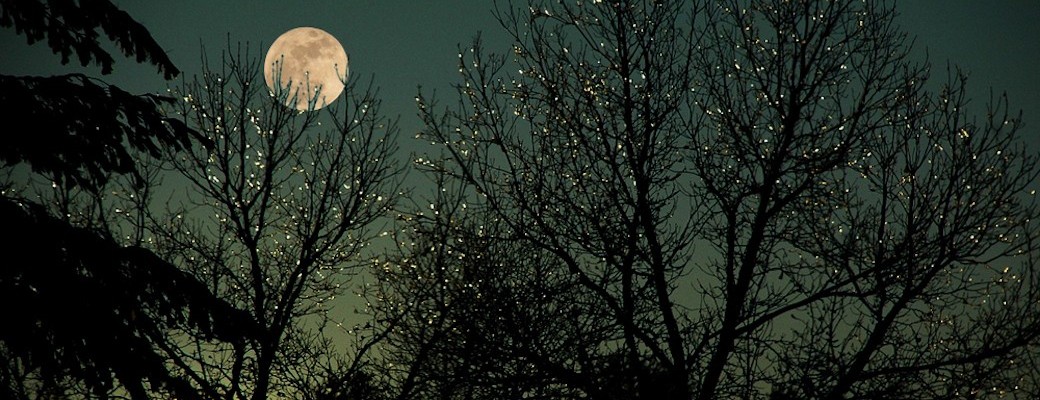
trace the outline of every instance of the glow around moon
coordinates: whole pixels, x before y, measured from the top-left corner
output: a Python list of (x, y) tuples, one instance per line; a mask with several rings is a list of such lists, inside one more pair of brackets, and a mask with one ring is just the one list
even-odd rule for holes
[(264, 65), (264, 75), (266, 83), (276, 97), (285, 98), (285, 105), (300, 110), (310, 110), (309, 105), (313, 102), (315, 111), (336, 100), (344, 91), (344, 83), (349, 72), (348, 58), (343, 48), (337, 39), (321, 29), (310, 27), (298, 27), (283, 33), (272, 44), (266, 55)]

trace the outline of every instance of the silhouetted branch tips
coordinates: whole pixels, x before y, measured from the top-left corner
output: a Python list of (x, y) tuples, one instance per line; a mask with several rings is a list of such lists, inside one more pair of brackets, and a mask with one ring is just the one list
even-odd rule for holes
[(152, 95), (132, 95), (117, 87), (77, 74), (51, 77), (16, 77), (0, 76), (0, 109), (6, 118), (19, 121), (28, 130), (12, 135), (10, 142), (0, 152), (0, 158), (8, 165), (26, 162), (37, 172), (59, 175), (63, 180), (87, 187), (98, 187), (104, 184), (110, 174), (125, 174), (135, 171), (134, 151), (140, 151), (152, 157), (160, 157), (162, 148), (179, 151), (189, 146), (193, 138), (199, 139), (198, 133), (184, 125), (168, 118), (160, 109), (161, 104), (171, 104), (174, 99)]
[(61, 56), (61, 62), (66, 65), (74, 54), (83, 67), (93, 63), (101, 68), (102, 75), (112, 73), (114, 58), (101, 46), (102, 35), (114, 44), (127, 57), (132, 57), (139, 63), (148, 63), (154, 65), (168, 81), (181, 72), (175, 67), (159, 44), (154, 41), (147, 29), (109, 1), (103, 0), (52, 1), (46, 2), (35, 0), (2, 0), (0, 4), (0, 26), (14, 28), (17, 33), (25, 36), (29, 45), (44, 40), (53, 52)]
[(1025, 308), (1037, 302), (1037, 281), (1027, 271), (1040, 252), (1033, 241), (1039, 209), (1029, 190), (1039, 172), (1034, 155), (1022, 153), (1015, 121), (994, 110), (974, 121), (959, 75), (937, 93), (930, 91), (928, 66), (914, 61), (907, 35), (896, 26), (892, 3), (821, 1), (759, 2), (529, 1), (524, 6), (496, 3), (497, 18), (514, 42), (500, 53), (490, 53), (479, 39), (459, 51), (458, 101), (442, 108), (421, 97), (416, 100), (425, 126), (419, 137), (439, 148), (418, 160), (439, 192), (401, 217), (400, 254), (376, 271), (380, 286), (369, 294), (372, 315), (394, 327), (388, 339), (389, 381), (400, 388), (399, 398), (863, 398), (944, 398), (958, 393), (1031, 395), (1024, 360), (1035, 359), (1038, 322)]
[[(8, 352), (39, 371), (45, 380), (65, 376), (81, 379), (98, 394), (106, 393), (117, 381), (125, 385), (151, 381), (152, 390), (183, 385), (178, 375), (167, 368), (165, 354), (152, 343), (170, 327), (194, 328), (206, 335), (229, 341), (241, 341), (250, 338), (251, 319), (205, 289), (204, 285), (146, 249), (121, 246), (90, 229), (70, 227), (66, 222), (52, 217), (39, 206), (1, 199), (0, 216), (5, 222), (0, 238), (9, 249), (19, 249), (22, 256), (2, 269), (3, 302), (16, 305), (6, 317), (0, 337)], [(127, 386), (134, 398), (147, 398), (143, 387)]]

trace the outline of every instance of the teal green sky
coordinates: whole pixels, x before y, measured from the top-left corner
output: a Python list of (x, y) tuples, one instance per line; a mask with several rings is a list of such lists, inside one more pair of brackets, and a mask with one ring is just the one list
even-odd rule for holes
[[(427, 92), (435, 91), (440, 99), (452, 98), (450, 84), (457, 81), (457, 47), (468, 44), (479, 31), (496, 51), (508, 50), (508, 43), (491, 12), (495, 3), (488, 0), (449, 0), (427, 1), (399, 0), (364, 1), (352, 0), (316, 1), (242, 1), (182, 0), (174, 2), (135, 0), (115, 0), (117, 4), (145, 25), (187, 77), (198, 71), (203, 43), (213, 57), (229, 42), (248, 42), (262, 51), (281, 33), (296, 26), (315, 26), (336, 35), (349, 54), (351, 74), (364, 79), (374, 79), (384, 101), (384, 112), (401, 117), (402, 148), (416, 151), (408, 142), (419, 127), (413, 100), (420, 85)], [(981, 106), (987, 100), (991, 86), (996, 93), (1007, 91), (1013, 108), (1023, 110), (1027, 140), (1040, 151), (1040, 0), (905, 0), (898, 3), (901, 25), (917, 39), (915, 46), (923, 60), (926, 53), (940, 74), (948, 59), (968, 71), (975, 104)], [(0, 33), (0, 43), (5, 55), (0, 61), (0, 73), (22, 75), (46, 75), (69, 72), (45, 46), (28, 46), (11, 29)], [(118, 59), (114, 73), (104, 79), (135, 92), (161, 92), (168, 86), (153, 68), (137, 65), (130, 59)], [(89, 74), (98, 75), (98, 70), (85, 69)]]
[[(479, 31), (493, 52), (509, 51), (509, 42), (492, 14), (494, 3), (488, 0), (342, 0), (302, 1), (176, 0), (114, 0), (117, 5), (143, 24), (188, 78), (200, 71), (202, 44), (213, 58), (229, 43), (249, 42), (259, 58), (281, 33), (298, 26), (316, 26), (337, 37), (349, 55), (351, 75), (366, 80), (371, 79), (379, 87), (385, 115), (400, 116), (400, 144), (403, 155), (438, 151), (412, 138), (420, 128), (414, 100), (419, 87), (445, 101), (455, 98), (450, 85), (458, 81), (457, 48), (468, 45)], [(947, 60), (970, 72), (970, 92), (978, 109), (985, 105), (991, 88), (995, 93), (1008, 92), (1012, 110), (1023, 110), (1023, 136), (1032, 150), (1040, 153), (1040, 0), (904, 0), (898, 3), (900, 25), (916, 39), (915, 48), (921, 60), (928, 58), (935, 67), (935, 77), (941, 80)], [(0, 75), (52, 75), (78, 71), (99, 77), (99, 69), (60, 65), (60, 57), (52, 54), (45, 45), (26, 46), (24, 39), (9, 29), (0, 31)], [(117, 58), (114, 73), (102, 79), (136, 93), (161, 92), (176, 82), (165, 82), (153, 67), (135, 64), (133, 60)]]

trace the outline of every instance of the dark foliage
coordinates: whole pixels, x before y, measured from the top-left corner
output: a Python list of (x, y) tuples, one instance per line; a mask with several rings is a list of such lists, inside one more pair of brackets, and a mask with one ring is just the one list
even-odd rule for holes
[[(9, 165), (26, 162), (37, 172), (46, 173), (80, 186), (96, 187), (105, 182), (109, 173), (131, 173), (136, 169), (128, 148), (159, 156), (159, 147), (166, 146), (179, 150), (188, 145), (191, 131), (178, 121), (164, 118), (160, 110), (161, 104), (173, 102), (173, 98), (151, 95), (132, 95), (115, 86), (79, 74), (51, 77), (0, 77), (0, 116), (28, 128), (23, 134), (11, 135), (0, 149), (0, 160)], [(104, 49), (102, 35), (117, 46), (124, 55), (156, 66), (167, 80), (180, 73), (144, 27), (110, 2), (102, 0), (22, 1), (0, 0), (0, 26), (13, 29), (31, 44), (43, 41), (67, 64), (74, 53), (83, 66), (93, 63), (101, 68), (102, 74), (110, 74), (114, 61), (113, 56)]]
[(102, 185), (111, 173), (133, 173), (136, 169), (131, 149), (144, 152), (153, 157), (158, 157), (163, 147), (180, 150), (189, 145), (192, 131), (177, 119), (164, 117), (160, 109), (161, 104), (174, 102), (172, 98), (153, 95), (132, 95), (115, 86), (78, 74), (51, 77), (18, 77), (0, 76), (0, 114), (6, 121), (17, 121), (25, 130), (19, 134), (9, 135), (0, 149), (0, 159), (9, 165), (25, 162), (31, 165), (35, 172), (44, 173), (80, 186), (95, 187)]
[(230, 341), (245, 340), (247, 332), (255, 332), (250, 317), (211, 294), (204, 285), (144, 248), (123, 247), (89, 229), (77, 228), (48, 215), (41, 207), (4, 199), (0, 203), (0, 219), (6, 222), (0, 238), (5, 254), (16, 257), (0, 269), (0, 303), (11, 305), (0, 330), (0, 338), (14, 356), (21, 358), (29, 369), (37, 368), (44, 381), (68, 376), (80, 379), (99, 394), (110, 390), (117, 378), (134, 398), (146, 398), (143, 382), (150, 382), (154, 390), (162, 388), (183, 394), (191, 388), (167, 370), (166, 358), (152, 340), (174, 328), (191, 328), (208, 338)]
[(312, 397), (316, 400), (378, 400), (389, 399), (388, 388), (380, 387), (376, 378), (373, 374), (361, 371), (330, 380)]
[(103, 33), (126, 57), (135, 57), (138, 63), (147, 62), (156, 66), (166, 79), (171, 79), (180, 72), (173, 64), (164, 51), (145, 28), (127, 13), (106, 0), (55, 0), (51, 1), (27, 0), (0, 0), (0, 26), (7, 28), (13, 27), (18, 34), (25, 35), (29, 45), (45, 39), (53, 52), (61, 56), (63, 64), (67, 64), (74, 52), (82, 66), (86, 66), (92, 62), (101, 68), (103, 74), (110, 74), (115, 60), (102, 46), (100, 40)]
[[(252, 319), (209, 292), (206, 286), (144, 248), (122, 245), (98, 227), (73, 227), (67, 215), (51, 216), (44, 206), (5, 194), (0, 200), (0, 251), (8, 257), (0, 271), (0, 301), (9, 306), (0, 329), (0, 356), (5, 364), (0, 373), (0, 395), (18, 398), (55, 392), (60, 395), (67, 384), (104, 396), (117, 387), (133, 398), (149, 398), (149, 390), (167, 391), (179, 397), (193, 397), (194, 388), (170, 367), (166, 338), (178, 332), (194, 332), (208, 340), (243, 342), (254, 329)], [(174, 99), (152, 95), (132, 95), (115, 86), (80, 74), (51, 77), (0, 77), (0, 115), (12, 125), (22, 126), (0, 144), (0, 160), (7, 166), (25, 164), (64, 187), (80, 187), (96, 192), (115, 174), (137, 174), (134, 152), (156, 157), (191, 146), (193, 132), (178, 120), (165, 118), (160, 107)], [(73, 52), (84, 66), (92, 62), (106, 74), (112, 71), (113, 57), (101, 48), (101, 33), (116, 45), (123, 54), (154, 65), (169, 79), (179, 73), (146, 29), (108, 1), (4, 1), (0, 1), (0, 26), (12, 27), (32, 44), (42, 40), (67, 63)]]

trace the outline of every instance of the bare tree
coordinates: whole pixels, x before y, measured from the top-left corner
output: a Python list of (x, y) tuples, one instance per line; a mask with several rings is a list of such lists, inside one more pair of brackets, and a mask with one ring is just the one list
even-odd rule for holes
[(211, 291), (249, 313), (260, 328), (255, 339), (235, 345), (216, 344), (189, 337), (170, 337), (169, 350), (173, 359), (206, 397), (264, 399), (271, 395), (302, 396), (320, 371), (334, 371), (341, 357), (330, 343), (335, 325), (326, 314), (335, 298), (347, 292), (347, 279), (362, 261), (361, 253), (375, 233), (373, 226), (393, 206), (399, 170), (392, 157), (396, 123), (380, 115), (374, 92), (348, 81), (345, 105), (332, 107), (330, 111), (299, 111), (284, 106), (286, 99), (270, 95), (260, 75), (261, 65), (242, 48), (224, 53), (218, 65), (207, 65), (203, 72), (174, 91), (183, 100), (175, 112), (214, 143), (213, 148), (195, 147), (169, 166), (188, 189), (173, 192), (165, 216), (153, 214), (155, 244), (164, 256), (208, 284)]
[[(398, 233), (399, 253), (392, 256), (375, 274), (380, 284), (368, 288), (369, 310), (377, 324), (372, 334), (383, 338), (377, 357), (383, 387), (393, 388), (392, 398), (516, 398), (521, 395), (548, 398), (565, 398), (574, 396), (575, 389), (566, 387), (550, 388), (555, 383), (577, 383), (571, 377), (542, 373), (530, 374), (529, 362), (537, 362), (544, 352), (579, 357), (586, 351), (585, 343), (596, 343), (596, 337), (574, 341), (569, 329), (543, 329), (549, 326), (572, 323), (559, 318), (559, 314), (576, 315), (581, 310), (560, 304), (566, 298), (580, 300), (582, 293), (570, 277), (558, 275), (549, 255), (505, 236), (505, 227), (489, 215), (465, 213), (459, 186), (451, 190), (440, 191), (424, 205), (425, 212), (402, 214), (409, 231)], [(545, 388), (535, 394), (524, 389), (535, 381)], [(596, 356), (589, 356), (589, 366), (597, 363)], [(516, 354), (509, 358), (486, 355)]]
[[(991, 388), (1010, 391), (1017, 384), (981, 374), (976, 382), (956, 382), (954, 369), (999, 365), (994, 374), (1018, 373), (1006, 363), (1036, 343), (1036, 318), (1026, 310), (1037, 297), (1037, 280), (1025, 266), (1038, 256), (1032, 238), (1037, 207), (1027, 189), (1037, 175), (1036, 157), (1016, 142), (1017, 120), (1008, 117), (1004, 101), (992, 104), (980, 122), (970, 116), (962, 78), (956, 74), (933, 95), (925, 90), (930, 71), (910, 60), (907, 36), (893, 25), (895, 12), (888, 4), (799, 3), (753, 3), (746, 12), (735, 2), (708, 26), (718, 45), (704, 52), (697, 65), (704, 75), (702, 108), (713, 124), (692, 139), (698, 191), (710, 199), (706, 211), (719, 217), (706, 219), (717, 239), (711, 241), (724, 260), (714, 292), (725, 301), (719, 321), (700, 345), (711, 352), (701, 384), (700, 398), (751, 391), (749, 376), (776, 386), (776, 374), (814, 365), (793, 378), (812, 388), (799, 396), (827, 398), (924, 396)], [(1005, 308), (989, 309), (987, 297), (1017, 297)], [(1018, 272), (995, 277), (987, 270), (996, 269)], [(733, 360), (740, 353), (749, 355), (745, 361)]]
[[(484, 53), (480, 41), (460, 54), (459, 102), (444, 113), (420, 97), (425, 139), (443, 146), (445, 156), (422, 161), (443, 193), (428, 203), (432, 209), (409, 214), (400, 241), (405, 254), (385, 267), (381, 291), (372, 296), (372, 310), (384, 325), (400, 397), (477, 398), (936, 398), (1034, 395), (1038, 389), (1028, 376), (1035, 363), (1040, 317), (1031, 310), (1040, 299), (1040, 277), (1034, 272), (1037, 252), (1036, 158), (1018, 140), (1019, 124), (1000, 97), (974, 118), (961, 74), (951, 71), (947, 82), (934, 83), (927, 64), (913, 62), (909, 38), (896, 26), (893, 6), (879, 2), (753, 1), (691, 2), (621, 1), (567, 3), (532, 1), (527, 8), (499, 10), (498, 17), (515, 42), (508, 56)], [(413, 391), (417, 381), (433, 389)]]

